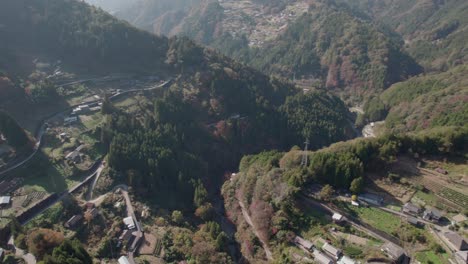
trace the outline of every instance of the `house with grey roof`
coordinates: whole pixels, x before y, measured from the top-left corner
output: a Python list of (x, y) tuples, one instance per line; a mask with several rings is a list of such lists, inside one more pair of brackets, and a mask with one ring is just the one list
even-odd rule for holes
[(421, 212), (421, 208), (418, 206), (412, 203), (409, 202), (403, 205), (402, 210), (404, 213), (416, 216), (420, 214)]
[(423, 214), (423, 219), (437, 223), (442, 217), (442, 212), (434, 208), (429, 208), (425, 210)]
[(464, 238), (457, 233), (455, 232), (446, 232), (445, 231), (444, 236), (449, 243), (455, 251), (463, 251), (468, 250), (468, 244)]
[(464, 264), (468, 263), (468, 251), (459, 251), (455, 253), (455, 261), (459, 264)]
[(83, 216), (81, 215), (75, 215), (71, 217), (64, 225), (66, 228), (71, 228), (69, 229), (76, 227), (79, 222), (83, 219)]
[(317, 263), (322, 264), (333, 264), (334, 262), (329, 257), (317, 250), (316, 249), (313, 253), (314, 258)]
[(325, 243), (322, 247), (322, 249), (326, 254), (330, 256), (336, 260), (338, 260), (342, 254), (342, 252), (341, 250), (334, 247), (330, 244), (329, 243)]
[(393, 243), (389, 242), (388, 242), (384, 244), (381, 249), (394, 263), (402, 263), (406, 258), (406, 254), (403, 248)]
[(358, 199), (359, 201), (374, 205), (379, 206), (381, 206), (382, 205), (384, 201), (383, 197), (380, 196), (375, 194), (369, 193), (365, 193), (360, 195), (359, 194)]
[(294, 239), (294, 242), (295, 244), (304, 248), (307, 250), (311, 251), (314, 248), (313, 243), (298, 236), (297, 235)]

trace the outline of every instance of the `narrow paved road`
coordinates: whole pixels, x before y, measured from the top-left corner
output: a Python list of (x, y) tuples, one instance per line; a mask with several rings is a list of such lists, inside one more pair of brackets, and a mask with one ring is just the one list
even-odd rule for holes
[[(54, 114), (45, 119), (42, 124), (36, 135), (35, 140), (36, 138), (36, 143), (34, 147), (34, 150), (29, 156), (22, 160), (17, 162), (17, 163), (10, 166), (6, 169), (0, 172), (0, 177), (1, 177), (14, 170), (22, 166), (31, 160), (37, 153), (40, 150), (42, 142), (42, 138), (46, 130), (46, 124), (48, 120), (54, 117), (58, 114), (68, 111), (73, 108), (82, 105), (80, 104), (72, 105), (68, 107), (68, 108), (64, 110)], [(147, 88), (136, 89), (132, 89), (121, 92), (114, 95), (110, 97), (110, 100), (122, 95), (136, 92), (145, 91), (149, 91), (164, 87), (172, 82), (172, 79), (170, 79), (161, 84), (152, 86)], [(87, 103), (95, 103), (101, 100), (94, 100)], [(93, 79), (99, 79), (98, 77)], [(101, 77), (104, 78), (106, 77)]]
[(269, 248), (267, 243), (261, 239), (260, 235), (259, 235), (258, 231), (252, 221), (245, 206), (243, 202), (239, 200), (239, 204), (242, 210), (242, 212), (243, 216), (246, 221), (251, 227), (254, 233), (261, 243), (264, 250), (266, 254), (268, 260), (273, 260), (273, 256), (271, 251)]
[(130, 263), (133, 264), (135, 263), (134, 258), (134, 254), (137, 250), (140, 243), (143, 238), (143, 233), (141, 229), (141, 227), (138, 221), (134, 212), (134, 209), (129, 196), (128, 193), (127, 188), (123, 189), (119, 188), (121, 191), (124, 197), (126, 204), (127, 212), (127, 216), (132, 217), (134, 221), (136, 230), (133, 233), (136, 237), (129, 248), (127, 255)]

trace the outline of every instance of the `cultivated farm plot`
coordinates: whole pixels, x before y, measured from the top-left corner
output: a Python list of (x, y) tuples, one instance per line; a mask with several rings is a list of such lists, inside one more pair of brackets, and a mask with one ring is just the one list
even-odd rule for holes
[(463, 208), (468, 208), (468, 196), (458, 191), (434, 181), (429, 179), (425, 177), (420, 177), (417, 179), (415, 179), (415, 182), (422, 185), (429, 190), (445, 201), (443, 202), (448, 206), (460, 210), (465, 209)]

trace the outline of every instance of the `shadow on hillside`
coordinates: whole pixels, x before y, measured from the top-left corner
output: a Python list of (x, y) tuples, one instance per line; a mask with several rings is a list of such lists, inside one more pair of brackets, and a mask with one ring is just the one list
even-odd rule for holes
[(34, 189), (40, 191), (44, 191), (50, 193), (57, 192), (61, 192), (67, 189), (67, 184), (64, 177), (57, 169), (43, 152), (39, 151), (25, 166), (11, 173), (16, 177), (20, 177), (24, 179), (23, 186)]

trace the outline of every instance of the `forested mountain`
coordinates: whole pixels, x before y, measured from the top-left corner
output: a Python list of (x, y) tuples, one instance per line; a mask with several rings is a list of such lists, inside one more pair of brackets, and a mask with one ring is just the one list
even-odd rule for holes
[[(148, 11), (162, 3), (155, 1), (144, 1), (127, 12), (123, 11), (119, 16), (131, 22), (145, 18), (153, 23), (132, 22), (138, 27), (160, 34), (173, 35), (185, 35), (203, 44), (211, 46), (227, 55), (244, 62), (264, 72), (298, 80), (309, 86), (332, 89), (338, 94), (342, 94), (346, 101), (354, 103), (361, 102), (370, 95), (380, 92), (391, 84), (421, 72), (422, 68), (410, 57), (401, 50), (402, 41), (373, 25), (371, 20), (362, 16), (357, 16), (353, 10), (344, 4), (338, 4), (333, 1), (296, 1), (290, 2), (278, 1), (274, 2), (256, 1), (241, 3), (230, 1), (220, 2), (212, 0), (206, 0), (199, 3), (187, 3), (185, 10), (174, 6), (169, 12), (166, 6), (155, 11)], [(141, 16), (134, 14), (135, 10), (141, 10)]]
[(317, 3), (310, 7), (310, 11), (288, 26), (287, 30), (276, 39), (266, 43), (264, 47), (256, 49), (251, 53), (249, 59), (251, 64), (267, 72), (274, 72), (284, 76), (309, 79), (317, 79), (322, 80), (323, 86), (329, 89), (336, 89), (338, 93), (343, 90), (347, 100), (358, 102), (372, 94), (379, 93), (393, 83), (405, 79), (409, 76), (419, 73), (422, 69), (406, 54), (402, 52), (400, 44), (381, 32), (368, 21), (364, 21), (355, 17), (351, 13), (336, 6)]
[(468, 58), (468, 50), (465, 44), (468, 33), (468, 18), (466, 14), (468, 11), (468, 2), (463, 0), (446, 0), (442, 1), (422, 0), (349, 0), (339, 0), (346, 2), (358, 12), (364, 13), (368, 15), (378, 22), (389, 27), (398, 33), (404, 38), (407, 49), (414, 58), (428, 69), (433, 70), (444, 70), (455, 65), (466, 63)]
[(365, 108), (367, 117), (372, 121), (376, 121), (385, 119), (387, 127), (393, 130), (401, 131), (422, 130), (437, 126), (446, 126), (457, 125), (462, 126), (468, 123), (468, 78), (468, 68), (465, 64), (452, 68), (446, 72), (429, 74), (412, 78), (406, 81), (399, 83), (393, 85), (378, 97), (373, 99), (368, 102)]
[[(428, 155), (438, 155), (463, 157), (467, 152), (468, 131), (466, 127), (448, 127), (429, 130), (415, 134), (384, 136), (379, 138), (365, 139), (358, 139), (335, 144), (321, 150), (308, 153), (309, 162), (306, 167), (300, 162), (304, 152), (296, 148), (286, 153), (278, 152), (266, 152), (255, 155), (246, 156), (241, 160), (238, 173), (225, 183), (222, 190), (229, 218), (235, 223), (238, 228), (236, 239), (241, 242), (243, 255), (250, 261), (256, 263), (268, 262), (265, 253), (257, 239), (268, 244), (277, 263), (288, 263), (288, 254), (284, 254), (295, 234), (304, 234), (304, 230), (320, 229), (321, 218), (309, 218), (307, 208), (311, 205), (301, 206), (310, 184), (320, 184), (325, 185), (324, 189), (342, 191), (348, 189), (354, 194), (360, 193), (369, 181), (367, 176), (386, 167), (402, 155), (418, 153)], [(244, 214), (250, 214), (255, 230), (246, 222)], [(314, 215), (322, 215), (323, 211), (316, 211), (314, 206), (312, 210)], [(396, 237), (401, 240), (405, 239), (404, 235), (397, 232)], [(326, 224), (330, 222), (329, 218), (325, 220)], [(326, 232), (322, 230), (321, 236)]]
[(151, 35), (143, 31), (134, 29), (126, 22), (117, 20), (107, 13), (77, 1), (22, 1), (7, 1), (3, 3), (3, 7), (0, 11), (0, 33), (5, 41), (0, 44), (2, 49), (18, 56), (26, 57), (30, 55), (41, 56), (48, 56), (56, 60), (60, 59), (69, 64), (79, 66), (82, 71), (87, 70), (97, 72), (101, 70), (105, 72), (131, 70), (135, 72), (151, 72), (164, 70), (164, 62), (168, 48), (168, 42), (166, 38)]
[[(6, 1), (0, 13), (1, 33), (7, 39), (1, 45), (14, 54), (31, 54), (51, 57), (75, 68), (93, 72), (156, 73), (163, 76), (173, 76), (173, 83), (163, 100), (154, 101), (152, 115), (142, 113), (142, 119), (136, 119), (119, 112), (108, 113), (108, 120), (102, 130), (102, 141), (108, 144), (110, 165), (121, 172), (137, 171), (137, 174), (130, 173), (127, 182), (136, 187), (150, 187), (154, 189), (191, 188), (189, 183), (207, 173), (234, 166), (243, 154), (256, 152), (272, 148), (284, 149), (309, 139), (314, 149), (352, 137), (354, 133), (348, 120), (349, 112), (338, 98), (322, 92), (312, 92), (304, 96), (300, 90), (289, 84), (267, 76), (208, 49), (201, 48), (186, 38), (172, 38), (158, 37), (132, 27), (127, 23), (116, 19), (101, 10), (78, 1), (49, 0), (39, 1), (26, 0), (16, 1)], [(184, 183), (178, 185), (177, 178)], [(141, 180), (135, 175), (143, 175)], [(179, 163), (187, 164), (181, 167)]]

